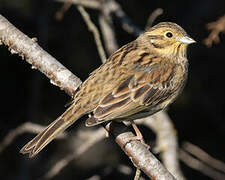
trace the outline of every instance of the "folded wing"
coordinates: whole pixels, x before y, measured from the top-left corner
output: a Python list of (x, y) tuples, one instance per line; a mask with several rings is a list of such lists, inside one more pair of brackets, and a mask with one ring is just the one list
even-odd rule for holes
[(93, 114), (86, 122), (86, 126), (93, 126), (109, 120), (127, 117), (144, 110), (152, 106), (157, 105), (165, 101), (171, 95), (172, 89), (170, 88), (172, 79), (174, 74), (173, 66), (166, 65), (162, 66), (162, 65), (159, 66), (155, 64), (150, 67), (140, 70), (136, 68), (133, 74), (128, 76), (119, 86), (115, 88), (109, 93), (104, 97), (100, 101), (98, 106), (94, 109)]

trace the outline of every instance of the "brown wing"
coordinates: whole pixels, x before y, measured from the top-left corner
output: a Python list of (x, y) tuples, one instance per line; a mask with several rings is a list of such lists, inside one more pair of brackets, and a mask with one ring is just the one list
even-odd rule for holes
[(149, 67), (140, 67), (138, 66), (134, 68), (134, 73), (130, 76), (111, 92), (101, 99), (97, 107), (94, 109), (93, 114), (86, 122), (86, 126), (91, 126), (113, 119), (122, 118), (127, 117), (131, 115), (141, 111), (149, 107), (149, 106), (153, 106), (163, 102), (170, 96), (172, 92), (170, 87), (171, 83), (170, 83), (174, 75), (174, 67), (170, 64), (154, 64)]

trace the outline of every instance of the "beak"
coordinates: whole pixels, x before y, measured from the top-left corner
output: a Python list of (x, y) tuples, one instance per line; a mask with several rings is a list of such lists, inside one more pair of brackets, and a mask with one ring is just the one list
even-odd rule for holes
[(185, 36), (181, 38), (180, 37), (179, 41), (185, 44), (190, 44), (195, 43), (197, 42), (193, 39), (187, 36)]

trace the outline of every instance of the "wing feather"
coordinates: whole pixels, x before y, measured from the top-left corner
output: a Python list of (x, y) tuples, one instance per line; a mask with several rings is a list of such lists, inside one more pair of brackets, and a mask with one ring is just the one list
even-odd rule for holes
[(154, 67), (148, 67), (144, 72), (142, 68), (139, 72), (136, 68), (133, 74), (129, 76), (117, 87), (111, 92), (104, 97), (102, 99), (98, 105), (93, 112), (93, 116), (86, 121), (86, 125), (91, 126), (110, 120), (115, 119), (127, 117), (138, 112), (148, 108), (150, 106), (158, 104), (166, 100), (171, 94), (171, 90), (167, 87), (164, 86), (165, 82), (172, 79), (171, 76), (173, 76), (173, 70), (169, 69), (171, 66), (166, 66), (158, 65), (154, 64)]

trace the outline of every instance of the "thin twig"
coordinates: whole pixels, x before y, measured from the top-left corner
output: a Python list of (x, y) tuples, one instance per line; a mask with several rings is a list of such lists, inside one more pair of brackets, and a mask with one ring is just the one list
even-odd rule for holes
[(87, 25), (89, 30), (93, 33), (95, 40), (98, 51), (102, 62), (104, 63), (106, 61), (106, 57), (104, 49), (101, 41), (99, 32), (97, 28), (91, 20), (89, 15), (82, 6), (78, 5), (77, 8), (81, 14), (84, 20)]
[(210, 177), (215, 180), (225, 180), (225, 175), (224, 175), (221, 173), (206, 165), (197, 159), (193, 157), (186, 152), (181, 149), (180, 148), (179, 155), (180, 159), (188, 166), (194, 169), (199, 171), (203, 174), (209, 177)]
[(106, 16), (101, 14), (99, 17), (99, 23), (103, 37), (104, 42), (106, 49), (108, 55), (110, 55), (118, 49), (118, 45), (115, 37), (115, 32), (113, 30), (114, 28), (112, 23), (110, 22), (109, 22), (108, 18), (104, 17)]
[[(132, 168), (128, 166), (123, 164), (119, 164), (117, 167), (117, 170), (121, 173), (125, 175), (131, 175), (132, 171)], [(138, 179), (141, 180), (145, 180), (142, 176)]]
[[(101, 8), (101, 4), (99, 0), (71, 0), (72, 3), (76, 5), (81, 5), (87, 8), (95, 9), (99, 9)], [(56, 0), (54, 1), (61, 2), (65, 2), (69, 0)]]
[(154, 10), (150, 15), (147, 21), (145, 29), (147, 30), (148, 29), (151, 27), (152, 27), (153, 24), (157, 17), (158, 17), (163, 14), (163, 9), (162, 8), (158, 8)]
[(193, 144), (192, 144), (189, 142), (184, 142), (182, 146), (183, 149), (189, 153), (193, 155), (209, 166), (213, 168), (223, 172), (224, 174), (225, 172), (225, 163), (222, 162), (214, 158), (204, 151), (197, 146)]
[[(142, 31), (139, 27), (135, 26), (131, 19), (130, 19), (122, 9), (119, 3), (118, 3), (114, 0), (108, 0), (106, 1), (107, 5), (104, 7), (109, 8), (104, 10), (107, 11), (111, 14), (113, 14), (120, 20), (122, 28), (129, 33), (136, 35), (134, 36), (139, 36), (142, 32)], [(102, 8), (101, 0), (96, 2), (96, 0), (88, 0), (84, 0), (84, 2), (81, 1), (83, 0), (72, 0), (72, 3), (76, 5), (81, 5), (88, 8), (101, 10)], [(57, 0), (55, 1), (64, 2), (68, 0), (66, 0)], [(90, 1), (90, 5), (89, 3)], [(93, 4), (91, 4), (92, 2)]]
[[(47, 127), (43, 126), (29, 122), (27, 122), (23, 124), (14, 129), (13, 129), (5, 136), (3, 140), (0, 144), (0, 153), (6, 148), (13, 142), (15, 138), (22, 134), (27, 133), (32, 133), (36, 134), (41, 132), (42, 131)], [(67, 135), (65, 132), (56, 137), (58, 138), (56, 139), (62, 139), (67, 137)]]
[(114, 32), (115, 28), (114, 25), (112, 21), (111, 12), (113, 10), (110, 10), (111, 6), (109, 8), (110, 2), (109, 4), (107, 0), (103, 0), (102, 3), (102, 7), (100, 12), (99, 21), (100, 26), (102, 33), (104, 42), (108, 55), (110, 55), (114, 52), (119, 48), (116, 38), (115, 31)]
[(67, 0), (62, 4), (64, 5), (60, 8), (61, 9), (57, 11), (55, 16), (57, 20), (62, 20), (66, 11), (70, 8), (72, 4), (72, 0)]
[(141, 170), (138, 168), (136, 168), (136, 172), (135, 175), (134, 180), (139, 180), (141, 176)]
[(98, 175), (93, 175), (93, 176), (85, 180), (101, 180), (101, 177)]
[(118, 3), (114, 0), (108, 0), (107, 3), (108, 4), (103, 7), (107, 8), (109, 8), (104, 10), (109, 12), (107, 13), (112, 13), (118, 18), (119, 18), (120, 21), (123, 29), (129, 33), (136, 35), (134, 36), (139, 36), (142, 32), (142, 30), (138, 27), (134, 25), (132, 21), (126, 14), (121, 7), (119, 3)]

